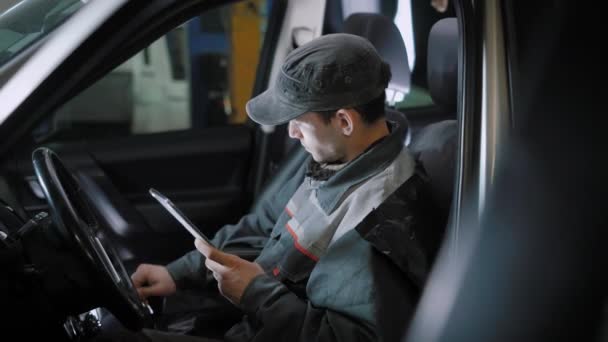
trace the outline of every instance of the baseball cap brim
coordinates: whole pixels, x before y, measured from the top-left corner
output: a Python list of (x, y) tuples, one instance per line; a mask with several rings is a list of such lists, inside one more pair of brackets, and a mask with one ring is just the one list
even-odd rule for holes
[(246, 109), (247, 113), (252, 120), (259, 124), (266, 125), (277, 125), (285, 123), (309, 111), (307, 108), (298, 106), (292, 103), (287, 103), (286, 101), (282, 101), (275, 92), (276, 91), (274, 87), (270, 87), (270, 88), (250, 100), (246, 104)]

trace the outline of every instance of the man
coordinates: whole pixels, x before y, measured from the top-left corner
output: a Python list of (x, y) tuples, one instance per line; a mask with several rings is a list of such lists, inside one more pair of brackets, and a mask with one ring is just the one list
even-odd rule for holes
[[(415, 163), (404, 146), (405, 128), (386, 120), (384, 110), (384, 92), (390, 78), (390, 69), (367, 40), (350, 34), (334, 34), (321, 37), (292, 51), (288, 56), (274, 85), (265, 92), (249, 101), (247, 105), (248, 115), (259, 124), (274, 125), (289, 122), (289, 136), (298, 140), (310, 156), (299, 171), (253, 213), (246, 216), (237, 224), (223, 227), (213, 239), (216, 249), (198, 240), (194, 243), (197, 249), (167, 266), (141, 264), (132, 277), (141, 297), (168, 296), (181, 289), (199, 289), (209, 282), (207, 268), (216, 280), (220, 293), (243, 311), (244, 319), (225, 334), (226, 341), (281, 341), (285, 340), (354, 341), (397, 340), (407, 325), (428, 270), (435, 243), (432, 228), (424, 224), (423, 183), (416, 170)], [(254, 263), (221, 251), (225, 247), (244, 242), (265, 246)], [(153, 340), (171, 337), (148, 331), (147, 335)]]

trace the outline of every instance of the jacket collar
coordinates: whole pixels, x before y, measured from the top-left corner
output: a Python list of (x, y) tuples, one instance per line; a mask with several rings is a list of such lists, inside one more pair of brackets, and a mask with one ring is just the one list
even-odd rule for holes
[(401, 126), (396, 122), (387, 120), (391, 133), (370, 149), (366, 151), (353, 160), (333, 175), (326, 181), (318, 183), (316, 194), (320, 206), (328, 216), (335, 208), (342, 198), (345, 192), (353, 186), (375, 175), (386, 168), (397, 156), (401, 151), (404, 145), (406, 128)]

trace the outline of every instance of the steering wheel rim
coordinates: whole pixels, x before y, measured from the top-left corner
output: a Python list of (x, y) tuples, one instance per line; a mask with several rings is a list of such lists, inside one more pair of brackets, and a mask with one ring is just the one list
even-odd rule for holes
[(103, 305), (115, 315), (125, 327), (134, 330), (140, 330), (151, 313), (151, 309), (148, 304), (141, 301), (133, 284), (118, 254), (103, 236), (103, 231), (77, 181), (64, 165), (58, 156), (48, 148), (42, 147), (35, 150), (32, 155), (33, 164), (36, 176), (46, 198), (56, 228), (64, 240), (72, 243), (94, 269), (98, 277), (106, 285), (102, 288), (108, 292), (108, 302)]

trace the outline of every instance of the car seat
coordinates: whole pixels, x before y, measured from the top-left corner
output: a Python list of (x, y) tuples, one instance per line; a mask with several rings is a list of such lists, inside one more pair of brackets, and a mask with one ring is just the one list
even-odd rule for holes
[[(453, 194), (458, 138), (458, 124), (456, 119), (437, 122), (426, 126), (414, 135), (409, 147), (414, 156), (419, 160), (426, 172), (431, 184), (431, 194), (440, 210), (443, 218), (447, 222)], [(457, 103), (458, 55), (458, 28), (456, 18), (446, 18), (438, 21), (434, 24), (429, 34), (427, 62), (427, 75), (430, 94), (435, 104), (445, 111), (446, 115), (456, 117)]]

